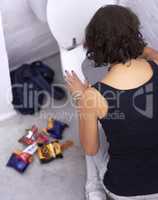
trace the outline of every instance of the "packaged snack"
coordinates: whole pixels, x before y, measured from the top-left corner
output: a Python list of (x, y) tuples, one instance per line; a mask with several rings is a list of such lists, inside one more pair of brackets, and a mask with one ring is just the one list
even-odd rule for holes
[(37, 150), (37, 145), (35, 144), (28, 146), (24, 151), (18, 151), (20, 150), (15, 151), (11, 156), (7, 164), (8, 167), (11, 167), (18, 171), (18, 172), (23, 173), (24, 173), (27, 168), (33, 160), (33, 155)]
[(48, 120), (47, 127), (48, 129), (52, 129), (54, 125), (54, 120), (53, 119), (49, 117)]
[(63, 158), (61, 147), (61, 146), (58, 141), (56, 141), (46, 144), (38, 144), (38, 155), (41, 162), (42, 163), (47, 163), (57, 158)]
[(68, 126), (66, 123), (65, 123), (55, 120), (54, 120), (53, 124), (53, 128), (47, 130), (48, 133), (50, 133), (50, 136), (54, 138), (54, 139), (61, 140), (63, 135), (64, 130), (69, 127)]
[(48, 143), (49, 141), (49, 137), (48, 136), (41, 133), (40, 132), (36, 140), (36, 143), (41, 143), (39, 144), (44, 143)]
[(56, 158), (63, 158), (62, 150), (61, 145), (59, 142), (60, 141), (55, 141), (51, 142), (53, 146), (55, 152)]
[(48, 136), (47, 136), (43, 134), (38, 132), (38, 128), (35, 126), (33, 126), (31, 130), (28, 130), (27, 134), (21, 138), (19, 140), (20, 143), (27, 145), (31, 145), (36, 142), (39, 143), (37, 142), (42, 143), (47, 143), (49, 140)]
[[(19, 172), (22, 173), (26, 170), (30, 163), (30, 161), (32, 158), (32, 156), (28, 154), (24, 153), (23, 156), (21, 153), (20, 155), (15, 153), (13, 153), (10, 158), (7, 164), (8, 167), (12, 167), (13, 168)], [(24, 161), (24, 156), (25, 158), (25, 160), (30, 160), (28, 161)]]
[(61, 148), (62, 152), (63, 152), (68, 149), (72, 147), (73, 145), (74, 147), (74, 142), (72, 140), (69, 140), (65, 141), (62, 145), (61, 143)]
[(38, 128), (35, 126), (33, 126), (32, 129), (28, 129), (27, 132), (27, 134), (23, 136), (23, 137), (19, 139), (19, 142), (26, 145), (32, 145), (36, 140), (38, 132)]
[(35, 143), (29, 146), (25, 149), (22, 151), (25, 153), (27, 153), (31, 155), (34, 155), (38, 148), (37, 144)]

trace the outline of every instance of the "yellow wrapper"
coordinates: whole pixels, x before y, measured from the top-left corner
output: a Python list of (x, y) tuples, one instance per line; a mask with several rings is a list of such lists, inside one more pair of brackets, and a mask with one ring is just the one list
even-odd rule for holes
[(52, 118), (48, 118), (48, 122), (47, 127), (48, 129), (52, 129), (54, 125), (53, 122), (54, 124), (54, 120)]

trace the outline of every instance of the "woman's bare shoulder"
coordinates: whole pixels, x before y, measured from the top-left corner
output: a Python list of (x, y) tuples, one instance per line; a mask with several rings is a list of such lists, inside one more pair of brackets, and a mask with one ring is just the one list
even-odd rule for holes
[(158, 66), (158, 60), (154, 60), (154, 61)]

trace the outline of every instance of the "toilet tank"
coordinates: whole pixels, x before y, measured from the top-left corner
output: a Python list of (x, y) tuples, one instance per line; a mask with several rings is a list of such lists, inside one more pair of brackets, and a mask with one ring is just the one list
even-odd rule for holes
[(38, 19), (43, 22), (47, 22), (46, 12), (47, 2), (49, 0), (27, 0), (30, 7)]

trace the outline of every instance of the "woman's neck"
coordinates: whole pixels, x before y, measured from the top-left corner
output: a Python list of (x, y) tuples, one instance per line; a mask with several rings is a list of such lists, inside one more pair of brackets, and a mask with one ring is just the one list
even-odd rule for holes
[(108, 71), (111, 71), (112, 69), (121, 68), (119, 67), (123, 68), (121, 67), (126, 68), (132, 66), (132, 64), (137, 62), (144, 61), (144, 59), (142, 58), (136, 58), (138, 59), (133, 59), (129, 60), (125, 63), (112, 63), (109, 68), (110, 70)]

